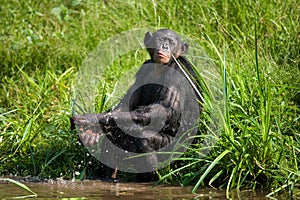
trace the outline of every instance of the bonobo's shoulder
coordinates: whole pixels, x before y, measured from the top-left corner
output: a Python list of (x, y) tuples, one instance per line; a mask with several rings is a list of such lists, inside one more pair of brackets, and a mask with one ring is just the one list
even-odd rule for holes
[(183, 56), (179, 56), (178, 59), (181, 63), (187, 67), (188, 66), (190, 66), (190, 63), (187, 58)]
[(181, 55), (178, 59), (181, 64), (187, 69), (192, 76), (195, 76), (195, 73), (191, 63), (188, 61), (188, 59), (182, 56)]
[(140, 71), (143, 70), (149, 70), (149, 63), (150, 65), (156, 63), (154, 61), (150, 59), (150, 60), (145, 61), (140, 69)]

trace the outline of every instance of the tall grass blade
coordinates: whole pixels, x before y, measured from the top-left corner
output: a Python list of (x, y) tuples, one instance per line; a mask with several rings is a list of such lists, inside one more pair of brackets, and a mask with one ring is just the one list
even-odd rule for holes
[(208, 174), (214, 167), (224, 156), (230, 152), (229, 150), (226, 150), (224, 151), (210, 164), (206, 170), (202, 175), (198, 181), (195, 185), (192, 191), (194, 194), (202, 182), (206, 177)]

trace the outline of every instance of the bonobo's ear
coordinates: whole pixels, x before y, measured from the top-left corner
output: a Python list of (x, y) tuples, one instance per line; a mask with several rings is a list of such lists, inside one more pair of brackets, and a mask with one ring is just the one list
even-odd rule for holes
[(189, 46), (187, 43), (183, 42), (181, 44), (181, 50), (180, 55), (185, 54), (186, 53)]
[(148, 32), (145, 34), (144, 40), (144, 44), (146, 47), (147, 48), (148, 47), (147, 44), (151, 37), (152, 37), (152, 33)]

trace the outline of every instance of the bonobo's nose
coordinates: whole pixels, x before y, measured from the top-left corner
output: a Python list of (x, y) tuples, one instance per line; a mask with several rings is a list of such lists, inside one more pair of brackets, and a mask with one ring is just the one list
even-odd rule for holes
[(164, 43), (162, 46), (162, 50), (167, 51), (169, 51), (169, 44), (168, 43)]

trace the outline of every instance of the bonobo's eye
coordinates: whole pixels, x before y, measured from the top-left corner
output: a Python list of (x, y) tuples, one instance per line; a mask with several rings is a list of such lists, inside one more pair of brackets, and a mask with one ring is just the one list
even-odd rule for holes
[(167, 39), (164, 37), (159, 37), (159, 41), (162, 42), (163, 42)]
[(167, 39), (170, 45), (175, 46), (177, 45), (177, 39), (173, 37), (169, 36)]
[(169, 43), (171, 46), (175, 46), (177, 44), (174, 42), (175, 41), (171, 39), (170, 38)]

